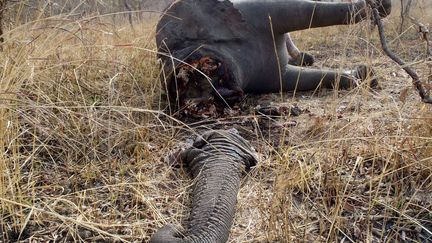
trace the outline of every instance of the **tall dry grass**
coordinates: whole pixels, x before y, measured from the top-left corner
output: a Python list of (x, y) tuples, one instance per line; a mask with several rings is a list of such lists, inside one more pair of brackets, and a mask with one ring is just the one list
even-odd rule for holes
[(165, 202), (166, 195), (157, 195), (148, 191), (157, 192), (159, 186), (174, 187), (181, 182), (169, 178), (172, 173), (165, 168), (157, 165), (162, 155), (168, 151), (174, 140), (175, 124), (162, 113), (161, 88), (158, 81), (159, 69), (155, 56), (154, 31), (155, 18), (150, 18), (135, 26), (134, 31), (123, 21), (118, 26), (112, 24), (111, 19), (101, 16), (70, 20), (61, 16), (53, 16), (13, 27), (7, 34), (3, 52), (0, 56), (2, 78), (0, 88), (1, 103), (0, 118), (2, 151), (0, 166), (1, 239), (6, 242), (27, 239), (31, 241), (55, 240), (76, 241), (105, 239), (120, 240), (131, 240), (146, 237), (150, 229), (155, 227), (152, 219), (158, 214), (147, 209), (160, 208), (159, 201)]
[[(169, 166), (164, 159), (186, 136), (197, 131), (198, 123), (187, 126), (167, 115), (155, 54), (154, 37), (154, 20), (147, 19), (130, 28), (125, 20), (113, 25), (109, 18), (100, 16), (71, 20), (58, 16), (40, 18), (32, 22), (14, 26), (8, 30), (3, 52), (0, 56), (0, 145), (3, 149), (0, 158), (0, 239), (4, 242), (21, 241), (36, 242), (47, 241), (76, 242), (147, 241), (156, 229), (167, 223), (181, 224), (188, 214), (190, 181), (185, 170)], [(363, 62), (374, 66), (381, 81), (382, 90), (370, 90), (364, 87), (348, 91), (326, 91), (301, 93), (294, 97), (288, 92), (281, 101), (280, 95), (251, 96), (239, 106), (244, 110), (229, 117), (207, 120), (200, 123), (209, 128), (236, 128), (254, 144), (260, 155), (261, 162), (245, 179), (238, 198), (238, 208), (230, 242), (334, 242), (338, 241), (389, 242), (401, 241), (426, 242), (432, 240), (432, 179), (432, 108), (420, 102), (406, 75), (381, 53), (376, 33), (364, 24), (354, 27), (337, 27), (293, 34), (297, 43), (317, 57), (319, 66), (343, 69)], [(404, 35), (398, 36), (398, 19), (394, 15), (386, 24), (393, 48), (411, 61), (424, 77), (428, 75), (430, 62), (425, 62), (424, 47), (412, 27), (407, 26)], [(299, 116), (270, 120), (254, 114), (251, 107), (271, 102), (283, 106), (298, 105), (304, 112)]]

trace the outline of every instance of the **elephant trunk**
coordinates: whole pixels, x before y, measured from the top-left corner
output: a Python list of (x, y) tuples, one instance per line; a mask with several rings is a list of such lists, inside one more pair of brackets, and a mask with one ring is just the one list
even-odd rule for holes
[(203, 155), (195, 158), (190, 163), (193, 176), (196, 180), (193, 190), (193, 202), (189, 225), (189, 235), (186, 237), (187, 241), (196, 242), (227, 242), (235, 211), (237, 195), (239, 189), (241, 176), (245, 169), (245, 165), (238, 157), (236, 152), (230, 151), (230, 144), (211, 144), (219, 149), (218, 153), (209, 154), (216, 148), (209, 147), (207, 150), (203, 150)]
[(180, 233), (172, 226), (166, 226), (160, 229), (153, 237), (150, 242), (227, 242), (235, 211), (237, 195), (240, 185), (241, 175), (252, 166), (256, 164), (256, 158), (253, 150), (249, 144), (233, 130), (228, 131), (212, 131), (204, 133), (200, 138), (195, 141), (192, 147), (182, 153), (182, 161), (188, 165), (195, 182), (193, 188), (192, 209), (188, 225), (188, 233), (182, 237)]

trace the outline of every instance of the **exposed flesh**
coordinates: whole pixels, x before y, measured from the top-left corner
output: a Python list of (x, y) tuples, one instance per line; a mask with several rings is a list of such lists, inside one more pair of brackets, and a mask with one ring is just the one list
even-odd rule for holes
[(231, 78), (228, 71), (222, 62), (208, 56), (192, 61), (187, 64), (183, 64), (178, 67), (171, 83), (175, 83), (176, 85), (175, 89), (177, 92), (170, 95), (177, 98), (182, 111), (187, 114), (200, 115), (213, 115), (211, 113), (215, 113), (227, 106), (242, 99), (244, 94), (239, 88), (238, 90), (231, 88), (233, 87), (232, 83), (234, 82)]

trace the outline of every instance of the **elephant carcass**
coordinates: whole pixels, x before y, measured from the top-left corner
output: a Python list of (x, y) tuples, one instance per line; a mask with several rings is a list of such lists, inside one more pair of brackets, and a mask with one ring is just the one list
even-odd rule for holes
[[(348, 88), (357, 86), (367, 76), (362, 72), (365, 68), (343, 71), (307, 68), (291, 65), (289, 51), (299, 57), (299, 51), (294, 48), (288, 33), (297, 30), (355, 23), (367, 18), (366, 4), (364, 0), (350, 2), (319, 2), (307, 0), (182, 0), (175, 2), (169, 6), (157, 25), (156, 38), (159, 56), (163, 66), (162, 80), (168, 93), (171, 102), (183, 106), (189, 101), (203, 103), (207, 102), (228, 105), (240, 101), (245, 93), (266, 93), (299, 90), (297, 91), (314, 90), (321, 87), (330, 88)], [(383, 17), (390, 13), (392, 0), (378, 0), (381, 4), (380, 10)]]

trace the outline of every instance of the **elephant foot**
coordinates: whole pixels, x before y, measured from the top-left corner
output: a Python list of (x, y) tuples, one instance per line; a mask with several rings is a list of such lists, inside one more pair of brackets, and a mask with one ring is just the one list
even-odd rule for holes
[(377, 78), (375, 73), (373, 69), (370, 67), (366, 65), (360, 65), (355, 68), (356, 69), (346, 71), (343, 73), (352, 79), (352, 83), (350, 88), (356, 87), (362, 85), (362, 83), (367, 82), (367, 87), (372, 88), (378, 88), (379, 86), (378, 78)]
[(305, 67), (306, 66), (310, 66), (314, 64), (314, 58), (311, 54), (303, 52), (301, 52), (299, 56), (295, 58), (290, 58), (288, 62), (291, 65), (297, 66), (301, 66)]
[(368, 83), (368, 87), (373, 88), (378, 88), (379, 84), (378, 80), (374, 71), (371, 67), (364, 65), (358, 65), (354, 71), (354, 77), (355, 77), (362, 82), (366, 82)]

